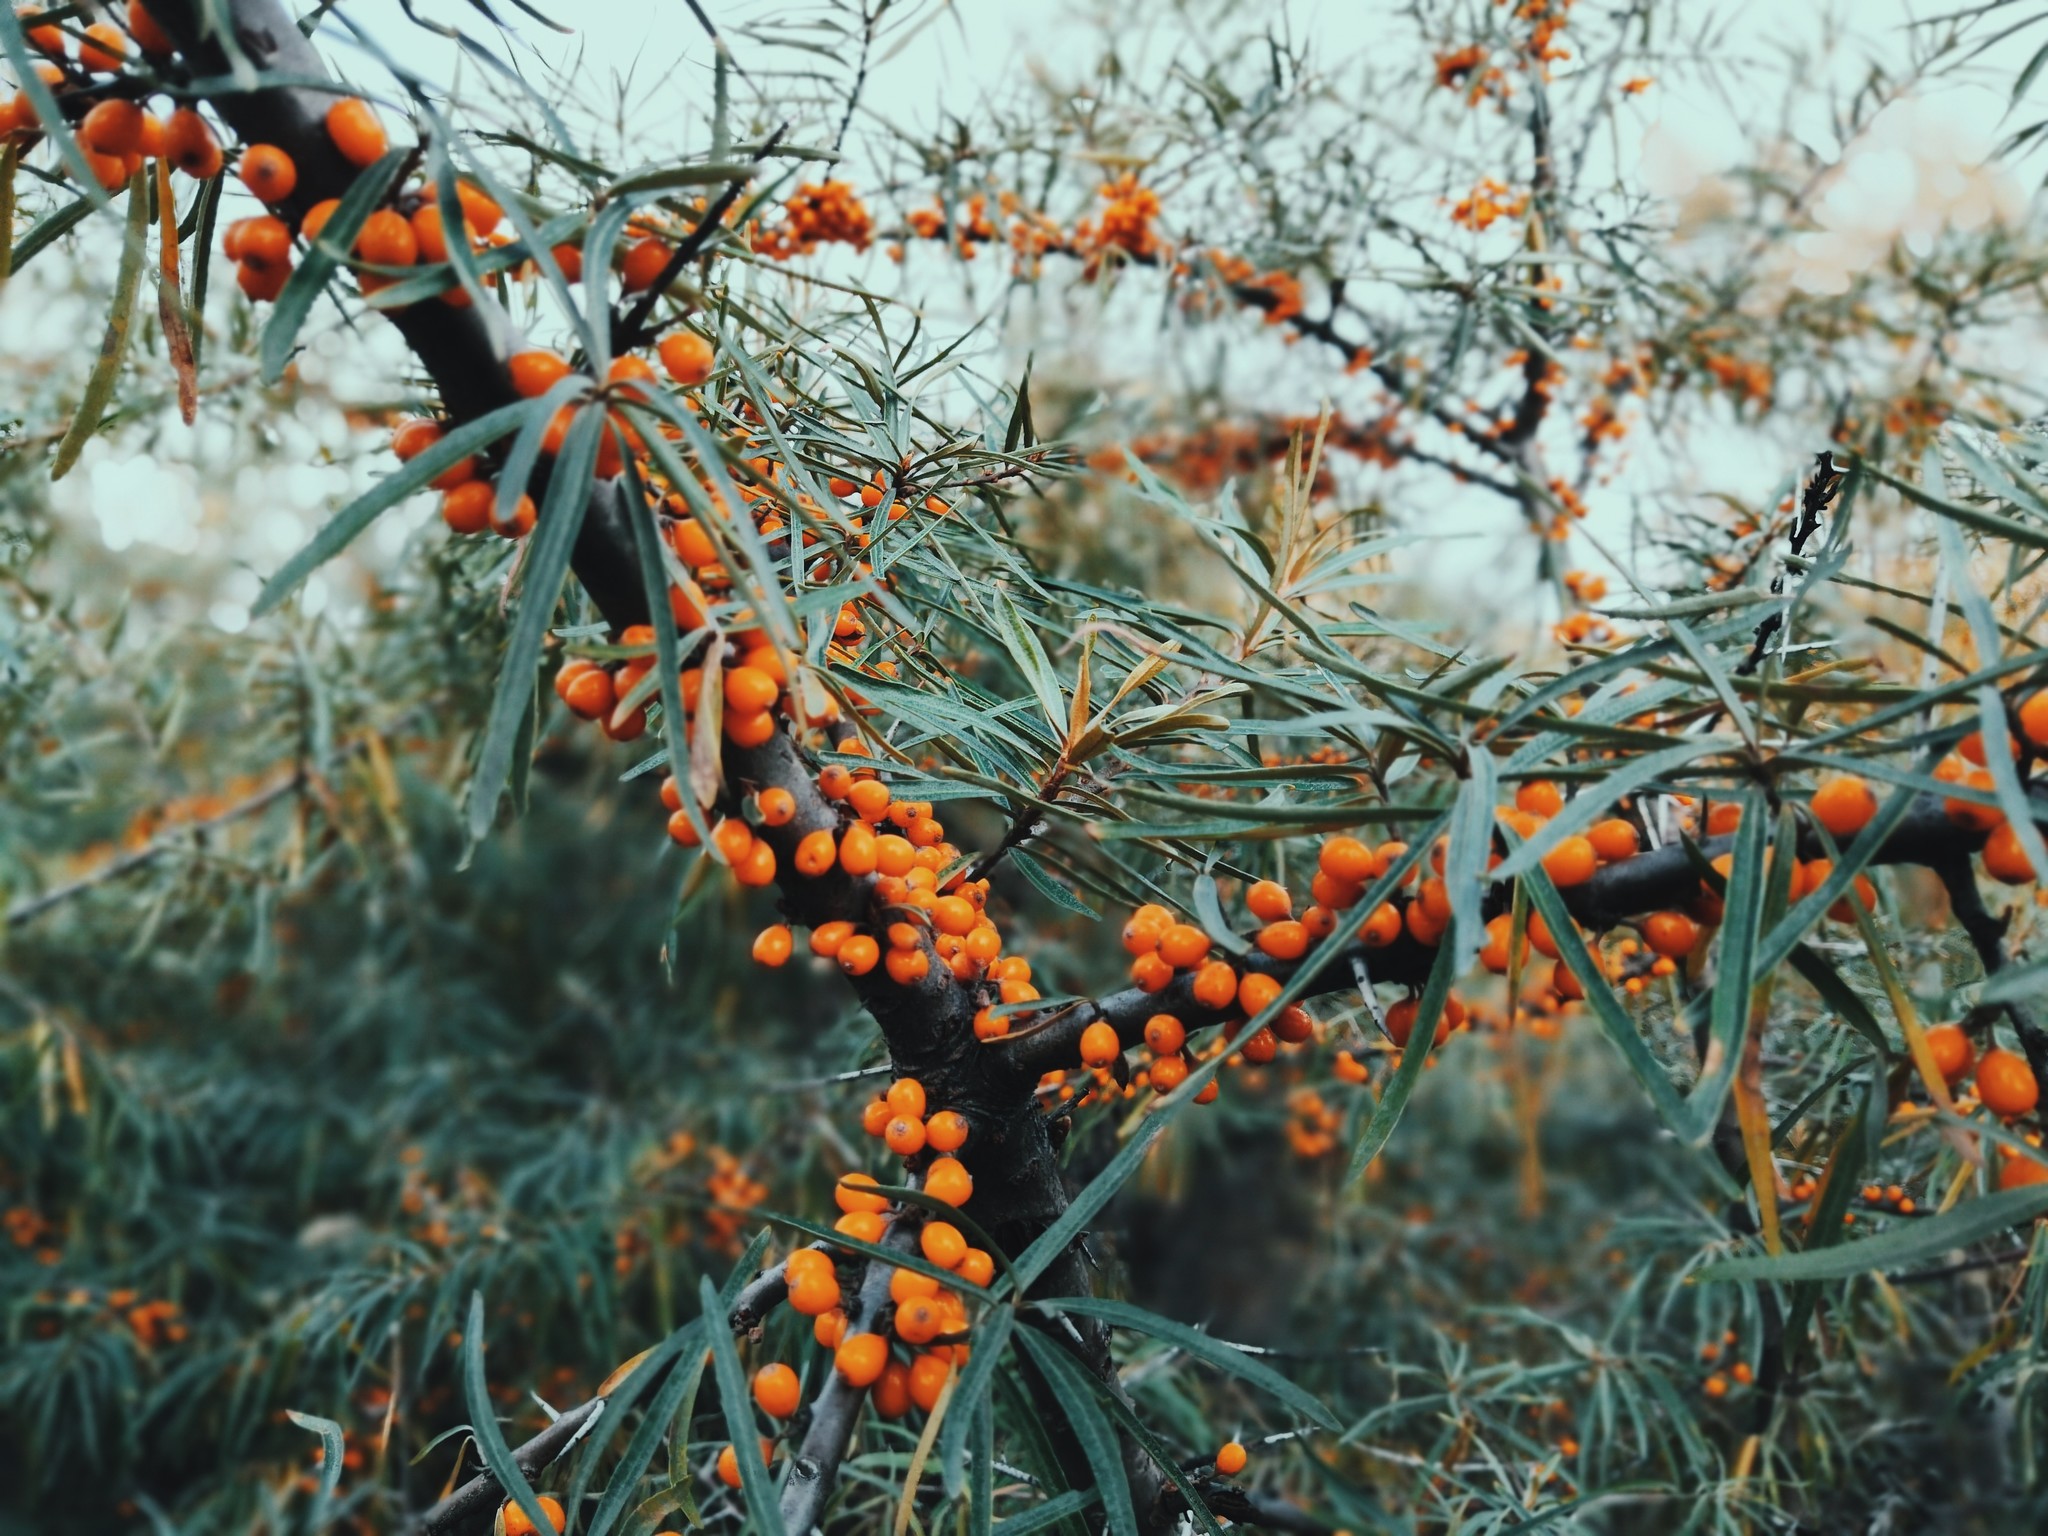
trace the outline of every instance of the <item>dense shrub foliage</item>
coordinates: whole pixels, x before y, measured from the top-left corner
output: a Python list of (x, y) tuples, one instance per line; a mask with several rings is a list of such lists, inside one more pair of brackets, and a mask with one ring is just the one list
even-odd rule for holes
[[(6, 13), (0, 313), (18, 391), (0, 404), (1, 1391), (10, 1529), (180, 1531), (1107, 1530), (2034, 1529), (2044, 1496), (2041, 900), (2048, 746), (2040, 223), (2006, 159), (1896, 145), (1917, 107), (1978, 76), (2025, 101), (2031, 16), (1999, 4), (1777, 64), (1734, 56), (1698, 7), (1533, 1), (1390, 6), (1361, 54), (1253, 6), (1148, 7), (1061, 35), (1081, 52), (927, 132), (880, 81), (933, 28), (989, 18), (882, 1), (651, 18), (703, 62), (642, 88), (537, 45), (539, 10), (134, 0)], [(1639, 144), (1661, 91), (1714, 93), (1742, 157), (1674, 197)], [(1898, 164), (1919, 177), (1912, 217), (1873, 232), (1848, 214)]]

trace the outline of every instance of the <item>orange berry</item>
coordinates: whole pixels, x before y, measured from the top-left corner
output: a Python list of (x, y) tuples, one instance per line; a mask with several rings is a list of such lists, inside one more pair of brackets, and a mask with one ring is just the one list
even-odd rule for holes
[(1876, 798), (1866, 780), (1855, 774), (1836, 774), (1823, 779), (1811, 798), (1811, 809), (1817, 822), (1839, 840), (1854, 837), (1877, 812)]
[(650, 237), (641, 240), (627, 250), (620, 263), (622, 292), (638, 293), (651, 289), (665, 269), (673, 249), (663, 241)]
[(787, 789), (771, 786), (760, 791), (756, 797), (756, 805), (762, 824), (771, 827), (779, 827), (787, 824), (794, 819), (796, 808), (794, 797)]
[(968, 1247), (960, 1263), (954, 1269), (954, 1273), (959, 1280), (977, 1286), (987, 1286), (992, 1282), (995, 1272), (993, 1257), (983, 1249)]
[[(1990, 831), (2004, 821), (2004, 814), (1997, 806), (1959, 797), (1944, 797), (1944, 810), (1950, 820), (1961, 826), (1977, 831)], [(1979, 791), (1991, 791), (1995, 784), (1987, 769), (1966, 769), (1954, 779), (1963, 787)]]
[[(537, 1528), (525, 1511), (516, 1501), (507, 1500), (501, 1510), (501, 1523), (504, 1536), (536, 1536)], [(536, 1500), (553, 1531), (558, 1534), (564, 1530), (566, 1523), (562, 1505), (551, 1497), (541, 1494)]]
[(1248, 1016), (1255, 1016), (1265, 1010), (1282, 992), (1282, 984), (1278, 979), (1262, 972), (1247, 972), (1239, 982), (1236, 999), (1239, 1008)]
[(1260, 932), (1256, 941), (1259, 949), (1270, 957), (1284, 961), (1298, 959), (1305, 954), (1309, 943), (1309, 933), (1302, 922), (1290, 919), (1268, 923)]
[(129, 0), (126, 10), (126, 21), (129, 34), (145, 53), (161, 57), (174, 53), (174, 45), (169, 37), (148, 13), (143, 0)]
[(825, 873), (834, 867), (837, 861), (837, 847), (832, 831), (822, 829), (805, 835), (800, 841), (793, 857), (793, 865), (800, 874), (814, 878)]
[(1163, 1057), (1177, 1055), (1185, 1044), (1185, 1030), (1179, 1019), (1169, 1014), (1152, 1015), (1144, 1028), (1144, 1039), (1147, 1046), (1155, 1055)]
[(1556, 886), (1563, 888), (1583, 884), (1592, 878), (1598, 867), (1598, 854), (1590, 839), (1583, 836), (1568, 836), (1560, 841), (1556, 847), (1541, 860), (1543, 868)]
[(1195, 999), (1206, 1007), (1217, 1010), (1229, 1007), (1237, 996), (1238, 978), (1234, 969), (1228, 962), (1216, 960), (1203, 963), (1195, 973), (1191, 990)]
[(724, 697), (729, 708), (745, 712), (755, 712), (773, 708), (782, 691), (774, 678), (760, 669), (742, 664), (724, 673)]
[(1248, 1454), (1245, 1447), (1239, 1442), (1231, 1441), (1219, 1448), (1215, 1458), (1215, 1466), (1218, 1473), (1225, 1476), (1234, 1476), (1242, 1472), (1248, 1461)]
[(122, 67), (127, 51), (128, 37), (111, 22), (97, 22), (85, 28), (85, 40), (79, 46), (78, 60), (85, 69), (97, 72), (118, 72)]
[(1285, 1043), (1294, 1044), (1302, 1043), (1311, 1038), (1314, 1032), (1314, 1021), (1306, 1011), (1297, 1005), (1289, 1005), (1281, 1010), (1270, 1026), (1276, 1036)]
[(949, 1270), (954, 1269), (964, 1259), (968, 1249), (966, 1239), (957, 1227), (947, 1221), (935, 1220), (926, 1223), (920, 1234), (920, 1247), (925, 1257), (934, 1264)]
[(1400, 911), (1390, 903), (1383, 902), (1361, 923), (1357, 935), (1368, 947), (1384, 947), (1394, 942), (1402, 930), (1402, 919)]
[(970, 1124), (964, 1115), (952, 1110), (942, 1110), (929, 1117), (926, 1122), (926, 1145), (936, 1151), (949, 1154), (964, 1145), (970, 1133)]
[(272, 144), (249, 145), (242, 153), (238, 168), (240, 178), (251, 193), (264, 203), (275, 204), (288, 198), (296, 187), (297, 174), (295, 164), (286, 152)]
[(888, 1360), (889, 1348), (887, 1341), (878, 1334), (862, 1333), (847, 1337), (835, 1350), (834, 1369), (853, 1387), (866, 1388), (879, 1379)]
[(755, 1373), (752, 1386), (754, 1400), (761, 1410), (772, 1418), (785, 1419), (794, 1414), (801, 1403), (801, 1385), (796, 1372), (788, 1364), (774, 1363), (762, 1367)]
[(820, 770), (818, 777), (819, 790), (829, 800), (842, 800), (847, 798), (853, 781), (851, 773), (844, 765), (830, 764)]
[(1210, 948), (1210, 939), (1200, 929), (1188, 924), (1176, 923), (1169, 926), (1161, 936), (1157, 950), (1158, 957), (1177, 969), (1192, 968), (1203, 960)]
[(948, 1156), (935, 1159), (924, 1174), (923, 1189), (926, 1194), (948, 1205), (959, 1207), (970, 1198), (973, 1186), (971, 1177), (963, 1165), (954, 1158)]
[(873, 1245), (879, 1243), (886, 1230), (885, 1217), (875, 1212), (856, 1211), (843, 1214), (834, 1224), (834, 1231), (853, 1241)]
[(1975, 1079), (1978, 1096), (1982, 1103), (1996, 1114), (2008, 1119), (2028, 1113), (2037, 1105), (2039, 1095), (2038, 1084), (2031, 1067), (2023, 1057), (1995, 1046), (1983, 1054), (1976, 1067)]
[(1991, 832), (1981, 852), (1985, 871), (2000, 882), (2011, 885), (2026, 884), (2036, 879), (2036, 872), (2022, 845), (2018, 832), (2009, 822), (2001, 822)]
[(834, 1187), (834, 1199), (840, 1210), (847, 1213), (862, 1212), (880, 1213), (886, 1211), (889, 1203), (887, 1197), (871, 1192), (879, 1182), (871, 1175), (861, 1172), (852, 1172), (841, 1177)]
[(137, 152), (143, 131), (143, 111), (136, 103), (123, 99), (107, 99), (93, 106), (81, 121), (77, 131), (77, 140), (87, 148), (101, 155), (122, 156)]
[(1285, 887), (1271, 880), (1259, 880), (1246, 891), (1246, 904), (1249, 911), (1263, 922), (1273, 922), (1288, 918), (1293, 914), (1291, 896)]
[(2048, 1183), (2048, 1163), (2034, 1156), (2020, 1155), (2003, 1161), (1996, 1185), (2001, 1192), (2037, 1184)]
[(883, 1139), (890, 1150), (901, 1156), (912, 1156), (923, 1148), (925, 1141), (923, 1121), (899, 1114), (891, 1119), (885, 1129)]
[(375, 110), (368, 102), (358, 98), (343, 98), (335, 102), (326, 113), (325, 124), (330, 138), (343, 158), (356, 167), (367, 167), (382, 157), (389, 148), (388, 138)]
[(919, 1079), (907, 1077), (896, 1079), (886, 1093), (886, 1101), (894, 1114), (922, 1119), (926, 1112), (928, 1100), (926, 1092)]
[(885, 1420), (894, 1420), (903, 1417), (912, 1405), (912, 1396), (910, 1388), (910, 1368), (901, 1362), (892, 1360), (886, 1366), (871, 1390), (870, 1401), (876, 1413)]
[(757, 935), (752, 947), (752, 957), (757, 963), (771, 967), (780, 967), (789, 959), (793, 949), (793, 937), (788, 926), (777, 924), (764, 929)]
[(1151, 1084), (1156, 1092), (1163, 1095), (1181, 1086), (1189, 1074), (1189, 1069), (1185, 1058), (1179, 1055), (1167, 1055), (1154, 1061), (1149, 1070)]
[(525, 398), (534, 398), (543, 394), (571, 371), (568, 362), (553, 352), (539, 349), (530, 349), (515, 354), (506, 362), (507, 373), (515, 393)]
[(366, 263), (381, 266), (411, 266), (418, 258), (417, 240), (411, 225), (403, 216), (390, 209), (377, 209), (367, 216), (355, 242), (355, 253)]
[[(1396, 1046), (1405, 1047), (1412, 1034), (1420, 1003), (1414, 998), (1404, 998), (1387, 1009), (1386, 1022), (1388, 1036)], [(1447, 1041), (1454, 1025), (1447, 1006), (1437, 1021), (1432, 1043), (1438, 1047)]]
[(1633, 856), (1639, 850), (1639, 837), (1634, 824), (1620, 818), (1608, 818), (1597, 823), (1587, 832), (1587, 838), (1599, 858), (1613, 863)]
[(1125, 926), (1122, 932), (1122, 942), (1126, 951), (1134, 955), (1150, 954), (1156, 951), (1163, 935), (1171, 924), (1166, 920), (1134, 916)]
[(765, 887), (773, 882), (777, 865), (773, 848), (764, 840), (756, 840), (750, 847), (745, 857), (733, 866), (734, 877), (739, 884), (751, 888)]
[(450, 529), (459, 534), (472, 535), (488, 530), (495, 497), (495, 490), (488, 482), (473, 480), (455, 486), (443, 496), (441, 507), (442, 518)]
[(1968, 1075), (1975, 1060), (1974, 1046), (1966, 1032), (1956, 1024), (1942, 1024), (1926, 1031), (1926, 1041), (1936, 1064), (1946, 1081), (1952, 1084), (1961, 1080)]
[(709, 341), (693, 332), (677, 331), (662, 338), (657, 347), (659, 358), (665, 370), (678, 385), (695, 387), (707, 381), (714, 367), (714, 350)]
[(1262, 1065), (1273, 1060), (1278, 1051), (1278, 1039), (1269, 1026), (1262, 1026), (1246, 1039), (1240, 1049), (1245, 1061)]
[(1696, 925), (1684, 914), (1673, 912), (1657, 912), (1646, 917), (1641, 925), (1645, 943), (1656, 953), (1675, 959), (1681, 959), (1690, 953), (1698, 938)]
[(835, 1350), (847, 1335), (849, 1324), (845, 1313), (835, 1303), (834, 1307), (815, 1315), (813, 1330), (814, 1338), (820, 1347)]
[(931, 910), (933, 924), (940, 932), (955, 936), (963, 936), (972, 930), (979, 919), (979, 913), (972, 904), (963, 897), (946, 896), (938, 899)]
[(1555, 784), (1546, 780), (1535, 780), (1522, 783), (1515, 793), (1515, 807), (1522, 812), (1547, 818), (1557, 815), (1563, 808), (1564, 801), (1562, 794)]
[(1165, 989), (1174, 979), (1174, 968), (1156, 953), (1146, 953), (1138, 956), (1133, 962), (1129, 973), (1132, 980), (1140, 989), (1149, 993), (1155, 993)]
[(191, 108), (181, 107), (172, 112), (164, 127), (166, 156), (175, 168), (196, 179), (208, 179), (220, 173), (223, 165), (223, 155), (217, 140), (202, 116)]
[(1334, 880), (1353, 886), (1362, 886), (1377, 874), (1375, 854), (1361, 842), (1349, 836), (1340, 835), (1328, 839), (1323, 845), (1319, 855), (1319, 871)]
[(1084, 1028), (1079, 1044), (1079, 1053), (1082, 1061), (1092, 1067), (1106, 1067), (1122, 1055), (1122, 1047), (1115, 1028), (1107, 1022), (1097, 1021)]
[(2022, 703), (2018, 712), (2020, 733), (2036, 748), (2048, 748), (2048, 689), (2043, 689), (2033, 694)]
[[(867, 975), (880, 960), (880, 946), (872, 936), (865, 934), (855, 934), (844, 941), (835, 959), (843, 973), (857, 977)], [(892, 1138), (889, 1143), (898, 1151), (903, 1151)], [(922, 1134), (920, 1126), (919, 1135), (920, 1144)]]

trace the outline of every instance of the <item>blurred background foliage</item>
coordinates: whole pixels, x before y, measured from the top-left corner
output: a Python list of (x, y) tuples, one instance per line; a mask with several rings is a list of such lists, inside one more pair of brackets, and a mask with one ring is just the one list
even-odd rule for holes
[[(522, 817), (468, 848), (459, 803), (503, 635), (500, 555), (447, 541), (428, 509), (323, 576), (320, 600), (251, 627), (247, 605), (304, 523), (386, 466), (379, 427), (415, 398), (388, 333), (331, 318), (282, 387), (253, 383), (250, 308), (215, 278), (200, 426), (177, 426), (153, 335), (81, 479), (53, 493), (38, 452), (81, 388), (115, 248), (93, 227), (0, 289), (9, 380), (0, 450), (0, 936), (1, 1518), (12, 1531), (307, 1530), (316, 1444), (284, 1410), (332, 1416), (349, 1431), (341, 1516), (374, 1531), (451, 1481), (464, 1417), (453, 1352), (471, 1290), (490, 1298), (493, 1381), (515, 1441), (695, 1311), (699, 1276), (725, 1277), (766, 1209), (819, 1217), (877, 1065), (873, 1037), (820, 966), (760, 971), (745, 956), (768, 902), (681, 875), (619, 779), (626, 760), (551, 715)], [(1267, 323), (1234, 283), (1295, 303), (1278, 273), (1310, 287), (1348, 340), (1429, 380), (1417, 427), (1384, 428), (1377, 397), (1337, 409), (1317, 513), (1326, 528), (1433, 541), (1360, 572), (1385, 612), (1453, 643), (1549, 646), (1572, 601), (1552, 520), (1597, 499), (1579, 534), (1666, 587), (1707, 589), (1758, 559), (1776, 496), (1830, 431), (1883, 456), (1921, 447), (1946, 419), (2004, 429), (2038, 411), (2039, 272), (2040, 222), (2003, 162), (1962, 165), (1928, 229), (1813, 228), (1822, 173), (1884, 113), (1956, 68), (2012, 79), (2027, 49), (1969, 53), (2005, 7), (1887, 40), (1846, 14), (1818, 57), (1774, 53), (1721, 8), (1581, 4), (1552, 109), (1581, 165), (1575, 236), (1610, 265), (1578, 308), (1611, 385), (1573, 398), (1579, 468), (1500, 498), (1458, 475), (1511, 472), (1461, 448), (1445, 417), (1489, 420), (1528, 345), (1520, 238), (1476, 243), (1529, 183), (1525, 130), (1482, 58), (1528, 9), (1470, 2), (1383, 7), (1381, 44), (1329, 60), (1307, 17), (1191, 4), (1063, 19), (1062, 58), (938, 128), (852, 91), (893, 46), (982, 19), (969, 7), (764, 7), (729, 26), (740, 112), (847, 138), (885, 224), (1025, 189), (1066, 221), (1100, 214), (1100, 183), (1139, 163), (1217, 283), (1041, 257), (954, 262), (938, 247), (871, 255), (859, 281), (895, 285), (938, 335), (978, 318), (989, 337), (966, 393), (1032, 366), (1031, 409), (1076, 470), (1006, 504), (1017, 537), (1057, 574), (1241, 619), (1254, 604), (1127, 470), (1121, 447), (1254, 533), (1274, 528), (1288, 441), (1358, 374), (1353, 353)], [(1215, 1111), (1184, 1119), (1089, 1239), (1109, 1289), (1265, 1350), (1352, 1426), (1307, 1442), (1278, 1408), (1139, 1340), (1124, 1372), (1150, 1423), (1197, 1455), (1230, 1434), (1260, 1449), (1249, 1478), (1365, 1530), (1503, 1528), (1539, 1511), (1568, 1529), (2024, 1530), (2042, 1521), (2042, 1270), (1937, 1272), (1854, 1288), (1803, 1385), (1793, 1443), (1758, 1456), (1751, 1291), (1686, 1280), (1728, 1233), (1611, 1053), (1580, 1017), (1455, 1037), (1360, 1192), (1340, 1179), (1362, 1091), (1294, 1058), (1238, 1076)], [(657, 36), (640, 55), (525, 68), (614, 164), (704, 149), (696, 98), (682, 120)], [(1634, 79), (1684, 81), (1731, 117), (1755, 153), (1674, 198), (1629, 183)], [(1080, 988), (1121, 971), (1115, 935), (1002, 876), (1042, 970)], [(1930, 586), (1927, 540), (1866, 502), (1857, 556), (1908, 592)], [(1938, 926), (1900, 938), (1916, 992), (1944, 998), (1972, 963), (1960, 936)], [(732, 281), (824, 326), (858, 307), (763, 264)], [(463, 101), (498, 134), (540, 132), (528, 94), (478, 71)], [(1833, 1062), (1842, 1026), (1795, 1001), (1772, 1049)], [(1921, 657), (1845, 617), (1878, 668), (1910, 677)], [(1100, 1117), (1068, 1144), (1077, 1184), (1115, 1149)], [(1887, 897), (1909, 912), (1942, 898), (1900, 874)], [(1638, 423), (1640, 446), (1602, 455), (1616, 413)], [(1661, 1050), (1674, 1026), (1651, 996), (1643, 1018)], [(1834, 153), (1813, 150), (1812, 102), (1832, 124)], [(726, 1437), (714, 1414), (692, 1436), (701, 1457)], [(2004, 594), (2030, 624), (2033, 578)], [(1000, 833), (963, 807), (956, 836)]]

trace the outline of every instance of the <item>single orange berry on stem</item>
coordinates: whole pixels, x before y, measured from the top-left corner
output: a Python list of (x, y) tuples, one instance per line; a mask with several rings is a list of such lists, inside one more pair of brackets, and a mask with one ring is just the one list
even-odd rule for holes
[(364, 99), (350, 97), (337, 100), (326, 112), (325, 123), (330, 139), (343, 158), (359, 168), (373, 164), (386, 153), (389, 147), (388, 138), (374, 108)]
[(297, 175), (295, 163), (285, 151), (273, 145), (255, 143), (244, 150), (237, 169), (240, 178), (251, 193), (265, 203), (274, 204), (288, 198), (296, 187)]
[(1242, 1472), (1248, 1461), (1248, 1454), (1245, 1447), (1239, 1442), (1231, 1441), (1219, 1448), (1215, 1460), (1216, 1471), (1225, 1476), (1234, 1476)]

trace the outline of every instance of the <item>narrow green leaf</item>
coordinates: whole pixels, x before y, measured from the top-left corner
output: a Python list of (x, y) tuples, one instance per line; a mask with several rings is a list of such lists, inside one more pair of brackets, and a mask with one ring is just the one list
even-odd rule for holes
[(963, 1452), (970, 1425), (978, 1410), (991, 1406), (990, 1396), (994, 1374), (1004, 1358), (1016, 1320), (1016, 1312), (1007, 1306), (988, 1310), (976, 1336), (969, 1362), (955, 1383), (952, 1409), (941, 1432), (940, 1455), (942, 1473), (949, 1498), (959, 1495), (963, 1470)]
[[(784, 1527), (775, 1487), (760, 1453), (759, 1433), (755, 1424), (750, 1390), (729, 1329), (711, 1325), (708, 1330), (721, 1403), (742, 1480), (742, 1492), (753, 1526), (765, 1536), (783, 1536)], [(700, 1279), (700, 1296), (707, 1324), (722, 1317), (720, 1295), (708, 1274)]]
[(1056, 740), (1063, 739), (1067, 713), (1055, 671), (1036, 634), (1006, 592), (993, 592), (992, 605), (996, 622), (995, 634), (1032, 689)]
[(345, 1447), (341, 1425), (329, 1419), (286, 1409), (287, 1418), (294, 1424), (319, 1436), (322, 1446), (321, 1472), (317, 1500), (323, 1509), (337, 1488), (344, 1469), (343, 1462)]
[(581, 409), (568, 432), (527, 550), (523, 586), (469, 792), (467, 823), (472, 840), (480, 841), (490, 830), (508, 777), (519, 724), (532, 691), (542, 645), (593, 489), (592, 472), (605, 415), (600, 408)]
[(1738, 1066), (1752, 1011), (1752, 995), (1756, 979), (1753, 969), (1766, 883), (1766, 855), (1770, 825), (1760, 797), (1753, 789), (1742, 797), (1743, 812), (1735, 834), (1730, 876), (1726, 884), (1719, 954), (1710, 1006), (1709, 1044), (1701, 1078), (1686, 1101), (1688, 1139), (1698, 1145), (1711, 1136)]
[(472, 1292), (462, 1345), (462, 1369), (465, 1398), (474, 1441), (487, 1469), (491, 1472), (509, 1499), (518, 1504), (539, 1531), (553, 1528), (534, 1491), (516, 1462), (505, 1440), (488, 1393), (484, 1364), (485, 1309), (481, 1290)]
[(1418, 1006), (1409, 1039), (1404, 1046), (1398, 1066), (1384, 1086), (1379, 1099), (1354, 1148), (1344, 1181), (1347, 1185), (1361, 1176), (1390, 1138), (1421, 1075), (1458, 968), (1451, 943), (1441, 942)]
[(1088, 1375), (1064, 1348), (1028, 1327), (1015, 1336), (1053, 1387), (1053, 1392), (1088, 1461), (1104, 1506), (1109, 1531), (1115, 1536), (1139, 1536), (1118, 1438), (1096, 1403)]
[(298, 334), (313, 304), (339, 265), (347, 258), (368, 215), (375, 209), (413, 151), (407, 147), (392, 149), (357, 176), (277, 297), (260, 339), (259, 354), (262, 377), (269, 382), (280, 380), (292, 355)]
[(1895, 1221), (1886, 1231), (1869, 1238), (1777, 1257), (1751, 1256), (1710, 1264), (1695, 1272), (1700, 1280), (1784, 1281), (1849, 1278), (1875, 1270), (1886, 1270), (1923, 1262), (2048, 1213), (2048, 1185), (2030, 1185), (1969, 1200), (1931, 1218)]
[(1523, 883), (1536, 910), (1541, 914), (1563, 961), (1586, 994), (1586, 1000), (1607, 1035), (1648, 1094), (1659, 1117), (1668, 1129), (1682, 1136), (1688, 1122), (1684, 1102), (1640, 1034), (1631, 1016), (1615, 996), (1602, 966), (1589, 950), (1549, 875), (1539, 865), (1523, 875)]
[[(689, 1371), (672, 1368), (633, 1434), (591, 1519), (586, 1536), (605, 1536), (631, 1499), (657, 1448), (664, 1442), (668, 1428), (693, 1380)], [(686, 1350), (697, 1358), (701, 1370), (703, 1333), (709, 1320), (701, 1317), (678, 1330), (636, 1367), (607, 1406), (607, 1413), (622, 1412), (631, 1406), (635, 1380), (644, 1384)], [(569, 1507), (581, 1507), (580, 1486), (573, 1489)]]
[(75, 464), (87, 442), (96, 434), (115, 392), (137, 302), (149, 217), (149, 173), (142, 169), (130, 180), (124, 237), (106, 329), (79, 407), (52, 458), (51, 480), (61, 479)]
[(315, 570), (351, 543), (376, 517), (413, 494), (464, 458), (481, 450), (513, 430), (534, 402), (520, 401), (502, 407), (457, 428), (338, 512), (303, 549), (289, 559), (263, 588), (251, 612), (257, 618), (273, 610)]
[(1342, 1429), (1341, 1423), (1319, 1399), (1263, 1363), (1211, 1335), (1125, 1302), (1091, 1297), (1049, 1298), (1038, 1303), (1040, 1310), (1089, 1316), (1158, 1338), (1269, 1393), (1330, 1430)]
[(1036, 858), (1019, 848), (1013, 848), (1009, 855), (1011, 862), (1032, 886), (1063, 910), (1098, 921), (1102, 919), (1102, 914), (1058, 882)]

